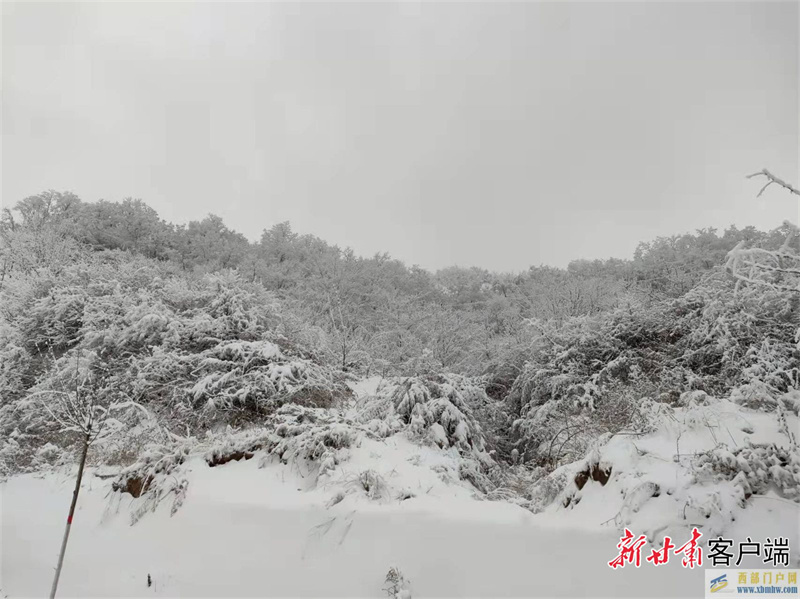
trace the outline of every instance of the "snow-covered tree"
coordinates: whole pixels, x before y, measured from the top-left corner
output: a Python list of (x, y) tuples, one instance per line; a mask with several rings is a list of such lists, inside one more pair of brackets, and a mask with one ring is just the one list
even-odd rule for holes
[(50, 594), (51, 599), (55, 597), (79, 494), (89, 447), (99, 440), (106, 439), (121, 429), (122, 425), (115, 415), (121, 411), (136, 406), (132, 401), (121, 401), (104, 392), (97, 380), (106, 374), (96, 355), (92, 353), (79, 354), (75, 356), (73, 371), (65, 357), (56, 362), (51, 376), (26, 398), (26, 402), (34, 402), (40, 405), (43, 411), (51, 418), (59, 433), (76, 436), (80, 451), (80, 456), (74, 489)]

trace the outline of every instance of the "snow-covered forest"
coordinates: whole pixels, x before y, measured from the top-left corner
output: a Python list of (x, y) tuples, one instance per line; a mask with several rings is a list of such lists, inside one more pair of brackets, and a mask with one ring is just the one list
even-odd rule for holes
[[(253, 244), (214, 215), (186, 225), (172, 225), (141, 200), (86, 202), (67, 192), (48, 191), (25, 199), (3, 212), (0, 230), (0, 474), (3, 480), (3, 591), (9, 598), (47, 593), (77, 466), (88, 447), (82, 488), (61, 582), (64, 595), (491, 596), (646, 594), (642, 581), (668, 595), (700, 592), (696, 574), (674, 564), (618, 573), (608, 567), (624, 528), (647, 537), (646, 555), (667, 535), (682, 543), (696, 527), (704, 537), (786, 536), (792, 547), (792, 567), (798, 566), (800, 482), (800, 243), (795, 227), (706, 229), (641, 242), (631, 259), (575, 260), (565, 269), (537, 265), (517, 274), (453, 267), (431, 272), (385, 255), (363, 256), (277, 223)], [(559, 582), (530, 573), (533, 565), (565, 576)], [(570, 577), (571, 566), (589, 574)]]

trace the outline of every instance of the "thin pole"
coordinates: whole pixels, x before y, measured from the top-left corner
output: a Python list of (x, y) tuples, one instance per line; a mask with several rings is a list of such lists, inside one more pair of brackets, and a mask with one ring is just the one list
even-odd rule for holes
[(62, 569), (64, 557), (78, 496), (90, 440), (90, 434), (87, 432), (83, 446), (76, 483), (70, 508), (55, 575), (50, 594), (50, 599), (54, 599), (55, 597), (60, 575)]

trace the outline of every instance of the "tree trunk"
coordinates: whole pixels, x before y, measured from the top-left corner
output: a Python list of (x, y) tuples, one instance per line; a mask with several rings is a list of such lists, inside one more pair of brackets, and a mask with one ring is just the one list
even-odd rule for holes
[(62, 542), (60, 553), (53, 582), (50, 594), (50, 599), (54, 599), (55, 597), (69, 535), (79, 492), (88, 449), (90, 441), (90, 436), (87, 432), (84, 442), (75, 486), (64, 535)]

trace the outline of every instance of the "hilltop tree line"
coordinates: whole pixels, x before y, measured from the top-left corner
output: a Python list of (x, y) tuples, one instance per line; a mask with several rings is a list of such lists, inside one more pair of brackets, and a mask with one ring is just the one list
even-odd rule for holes
[(72, 193), (48, 191), (26, 198), (3, 212), (0, 228), (0, 286), (15, 272), (34, 276), (43, 269), (60, 269), (87, 255), (114, 249), (152, 259), (188, 275), (230, 271), (274, 294), (295, 322), (285, 325), (322, 360), (342, 370), (361, 373), (408, 374), (443, 370), (468, 374), (494, 374), (497, 395), (505, 393), (525, 358), (519, 351), (527, 346), (531, 335), (530, 320), (563, 323), (569, 319), (606, 312), (624, 305), (632, 309), (687, 293), (709, 273), (721, 267), (728, 252), (740, 242), (772, 249), (779, 246), (786, 237), (786, 226), (767, 232), (732, 227), (721, 233), (712, 228), (640, 243), (632, 259), (578, 260), (563, 269), (536, 265), (521, 273), (494, 273), (483, 269), (451, 267), (432, 273), (382, 254), (363, 258), (314, 236), (295, 233), (288, 222), (264, 230), (258, 242), (251, 243), (241, 234), (231, 230), (215, 215), (183, 225), (169, 224), (142, 200), (84, 202)]
[[(678, 406), (686, 393), (729, 397), (753, 409), (800, 412), (800, 304), (797, 237), (790, 223), (765, 233), (754, 228), (705, 229), (640, 244), (632, 258), (572, 262), (564, 269), (536, 265), (521, 273), (495, 273), (476, 268), (447, 268), (433, 273), (382, 254), (365, 258), (280, 223), (266, 230), (255, 244), (227, 228), (218, 216), (178, 226), (167, 223), (141, 200), (87, 203), (68, 193), (44, 192), (3, 211), (0, 227), (0, 431), (6, 440), (0, 450), (0, 471), (34, 468), (73, 446), (74, 438), (51, 416), (59, 398), (87, 397), (105, 407), (135, 404), (157, 419), (158, 427), (138, 421), (138, 409), (114, 430), (128, 430), (119, 450), (103, 449), (104, 458), (128, 463), (145, 444), (173, 434), (200, 434), (222, 426), (261, 423), (288, 404), (317, 408), (336, 406), (350, 395), (345, 381), (370, 374), (391, 377), (415, 403), (433, 401), (442, 413), (409, 406), (403, 424), (422, 431), (438, 423), (436, 439), (457, 439), (472, 430), (497, 461), (552, 470), (581, 456), (602, 434), (643, 430), (663, 406)], [(489, 462), (479, 460), (471, 475), (477, 481)], [(405, 408), (401, 393), (385, 418)], [(365, 414), (376, 409), (370, 399)]]

